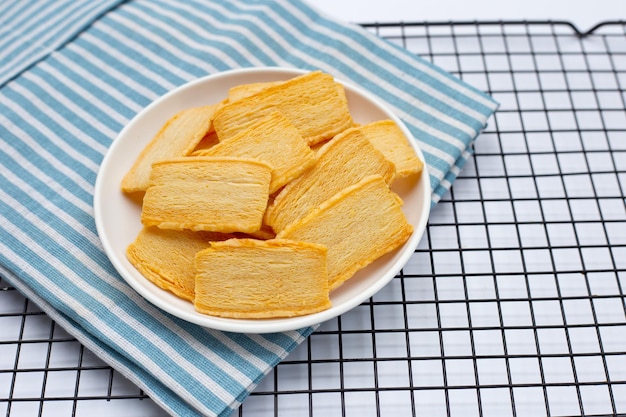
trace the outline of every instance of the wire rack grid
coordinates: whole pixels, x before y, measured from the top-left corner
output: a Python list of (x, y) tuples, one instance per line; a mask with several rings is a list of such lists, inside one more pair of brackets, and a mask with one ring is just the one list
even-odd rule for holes
[[(527, 416), (602, 416), (626, 413), (626, 200), (626, 22), (605, 22), (584, 33), (567, 22), (443, 22), (439, 23), (369, 24), (363, 26), (444, 68), (494, 96), (502, 105), (474, 146), (475, 155), (464, 168), (450, 192), (433, 208), (425, 237), (401, 273), (369, 301), (322, 326), (264, 379), (235, 414), (241, 416)], [(0, 279), (0, 413), (7, 416), (108, 415), (121, 411), (128, 416), (160, 416), (164, 413), (143, 393), (81, 345), (31, 303)]]

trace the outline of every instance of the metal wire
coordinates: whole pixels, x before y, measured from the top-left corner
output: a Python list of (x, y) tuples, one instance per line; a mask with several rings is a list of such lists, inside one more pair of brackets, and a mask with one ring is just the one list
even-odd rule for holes
[[(390, 415), (399, 416), (444, 415), (513, 416), (614, 415), (626, 412), (626, 316), (624, 293), (626, 266), (626, 23), (605, 21), (584, 32), (567, 22), (546, 22), (459, 22), (368, 24), (364, 27), (440, 66), (494, 96), (502, 105), (475, 145), (474, 154), (452, 188), (432, 212), (425, 237), (404, 270), (376, 296), (355, 309), (323, 325), (264, 379), (236, 414), (243, 415)], [(9, 416), (36, 415), (84, 415), (95, 404), (109, 414), (123, 409), (126, 415), (162, 415), (148, 397), (79, 344), (0, 278), (0, 413)]]

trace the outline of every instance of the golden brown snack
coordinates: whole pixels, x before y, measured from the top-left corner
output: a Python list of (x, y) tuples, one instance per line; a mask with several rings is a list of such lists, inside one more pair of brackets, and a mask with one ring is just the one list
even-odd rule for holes
[(328, 247), (328, 278), (331, 291), (336, 288), (360, 270), (378, 258), (405, 243), (413, 232), (413, 228), (407, 221), (402, 211), (400, 198), (388, 188), (386, 181), (380, 175), (372, 175), (365, 178), (358, 183), (345, 189), (328, 200), (305, 217), (289, 226), (277, 235), (277, 239), (287, 239), (318, 243)]
[(276, 195), (274, 200), (268, 207), (265, 217), (265, 223), (271, 226), (277, 234), (291, 223), (305, 216), (309, 212), (334, 195), (347, 187), (356, 183), (367, 176), (377, 174), (382, 176), (386, 182), (391, 182), (394, 175), (394, 166), (364, 137), (356, 130), (352, 128), (347, 130), (330, 141), (317, 153), (318, 161), (316, 165), (288, 184)]
[[(229, 89), (228, 98), (228, 102), (233, 102), (240, 99), (250, 96), (259, 92), (269, 87), (277, 85), (285, 81), (274, 81), (272, 82), (264, 82), (245, 84), (235, 86)], [(340, 99), (347, 104), (347, 99), (344, 86), (342, 84), (336, 83), (336, 86)]]
[(209, 149), (219, 143), (219, 141), (216, 133), (213, 129), (205, 135), (190, 154), (191, 157), (201, 151)]
[[(414, 231), (401, 210), (402, 200), (388, 188), (394, 178), (419, 174), (424, 166), (394, 121), (384, 120), (358, 126), (349, 114), (347, 90), (329, 75), (316, 71), (284, 81), (249, 84), (233, 87), (219, 104), (186, 110), (171, 118), (144, 150), (123, 182), (123, 190), (140, 203), (143, 196), (141, 221), (145, 226), (127, 250), (127, 258), (148, 280), (186, 300), (192, 301), (199, 312), (216, 316), (249, 319), (299, 316), (324, 310), (331, 306), (329, 293), (376, 259), (404, 244)], [(128, 187), (130, 181), (147, 172), (148, 180), (141, 189)]]
[(246, 97), (250, 96), (259, 92), (269, 87), (280, 84), (285, 81), (276, 81), (272, 82), (264, 82), (244, 84), (236, 86), (229, 89), (228, 96), (228, 102), (233, 102)]
[[(348, 101), (346, 93), (345, 88), (342, 84), (336, 82), (335, 85), (336, 88), (340, 99), (342, 103), (344, 103), (347, 107), (348, 105)], [(354, 123), (355, 122), (351, 123), (354, 124)]]
[(357, 128), (385, 157), (393, 163), (396, 169), (396, 178), (400, 178), (421, 173), (423, 166), (423, 162), (418, 158), (416, 153), (401, 130), (393, 120), (382, 120), (363, 125)]
[(316, 161), (315, 155), (308, 146), (296, 128), (279, 112), (273, 112), (267, 116), (259, 119), (247, 128), (231, 138), (221, 142), (208, 149), (195, 152), (194, 155), (203, 156), (227, 156), (253, 158), (261, 160), (269, 164), (272, 168), (272, 178), (270, 184), (270, 194), (274, 193), (286, 184), (314, 165)]
[(229, 239), (230, 235), (215, 233), (168, 230), (164, 230), (153, 227), (141, 229), (133, 243), (128, 246), (126, 253), (129, 260), (142, 275), (161, 288), (169, 291), (182, 298), (190, 301), (194, 300), (195, 274), (194, 258), (197, 252), (210, 247), (210, 242)]
[(200, 251), (196, 256), (196, 293), (194, 305), (199, 312), (216, 316), (236, 318), (257, 318), (290, 317), (309, 314), (324, 310), (331, 306), (329, 295), (326, 265), (326, 248), (321, 245), (283, 240), (230, 239), (226, 241), (212, 243), (210, 248)]
[(258, 231), (261, 227), (263, 216), (268, 200), (269, 185), (271, 177), (271, 167), (263, 162), (253, 159), (222, 157), (184, 157), (157, 162), (153, 166), (149, 186), (144, 197), (141, 218), (142, 223), (146, 226), (155, 226), (166, 229), (223, 232), (239, 232), (250, 233)]
[(347, 105), (347, 101), (340, 96), (335, 82), (332, 76), (318, 71), (314, 71), (266, 88), (254, 94), (225, 105), (216, 112), (214, 119), (214, 125), (220, 141), (227, 140), (254, 122), (256, 118), (266, 115), (274, 110), (278, 110), (293, 123), (305, 139), (309, 145), (328, 139), (352, 125), (352, 119)]
[(249, 233), (233, 233), (234, 237), (239, 238), (253, 238), (259, 240), (267, 240), (274, 239), (276, 235), (270, 227), (265, 225), (262, 225), (260, 230), (255, 232)]
[(218, 107), (218, 104), (186, 109), (176, 114), (163, 125), (159, 131), (142, 151), (129, 171), (122, 180), (121, 189), (127, 193), (144, 191), (148, 188), (151, 167), (154, 162), (171, 158), (189, 155), (210, 130), (212, 125), (211, 121), (215, 111)]

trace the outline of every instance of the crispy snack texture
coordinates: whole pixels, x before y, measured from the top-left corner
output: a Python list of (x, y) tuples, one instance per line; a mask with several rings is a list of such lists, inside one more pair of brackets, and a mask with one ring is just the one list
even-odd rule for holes
[(275, 111), (266, 116), (259, 119), (247, 128), (242, 130), (230, 139), (223, 141), (208, 149), (196, 152), (195, 155), (210, 156), (226, 156), (254, 158), (267, 162), (272, 168), (272, 176), (270, 184), (270, 194), (272, 194), (313, 166), (316, 162), (315, 155), (293, 124), (279, 112)]
[(417, 156), (414, 150), (409, 143), (408, 140), (396, 123), (391, 120), (381, 120), (357, 127), (356, 129), (369, 140), (371, 144), (395, 165), (396, 178), (402, 178), (407, 176), (420, 174), (423, 169), (423, 163)]
[(213, 242), (210, 247), (197, 253), (195, 260), (197, 274), (195, 286), (196, 294), (194, 304), (197, 310), (203, 313), (220, 317), (249, 318), (290, 317), (314, 313), (329, 308), (331, 304), (329, 296), (326, 262), (326, 247), (316, 244), (284, 240), (231, 239), (223, 242)]
[[(422, 173), (423, 163), (400, 127), (392, 120), (377, 120), (359, 124), (351, 118), (347, 88), (319, 70), (284, 81), (251, 83), (231, 88), (219, 103), (185, 110), (170, 118), (143, 150), (121, 183), (122, 191), (136, 202), (141, 201), (141, 230), (126, 251), (127, 258), (144, 277), (166, 291), (192, 303), (198, 312), (217, 317), (240, 319), (284, 318), (317, 313), (331, 307), (331, 293), (376, 260), (402, 246), (414, 232), (405, 215), (399, 194)], [(395, 178), (411, 178), (394, 183)]]
[(195, 294), (195, 272), (194, 261), (196, 253), (209, 247), (212, 241), (225, 240), (233, 236), (223, 234), (159, 229), (155, 227), (149, 227), (141, 230), (132, 244), (128, 246), (126, 254), (129, 260), (142, 275), (161, 288), (169, 291), (186, 300), (193, 301)]
[(245, 98), (255, 94), (269, 87), (277, 85), (283, 83), (283, 81), (274, 81), (272, 82), (264, 82), (244, 84), (233, 87), (229, 89), (228, 96), (228, 102), (233, 102), (243, 98)]
[(285, 186), (277, 195), (268, 208), (265, 217), (265, 222), (269, 225), (278, 233), (289, 225), (305, 216), (312, 210), (343, 189), (358, 182), (366, 176), (378, 174), (388, 183), (392, 181), (395, 171), (393, 164), (389, 161), (355, 128), (350, 128), (340, 134), (325, 145), (317, 154), (318, 160), (315, 166)]
[(309, 146), (333, 137), (353, 124), (346, 99), (341, 97), (333, 77), (320, 71), (314, 71), (262, 89), (256, 93), (226, 104), (216, 112), (213, 122), (220, 141), (224, 141), (235, 135), (241, 130), (253, 123), (256, 118), (277, 110), (290, 120), (299, 131)]
[(151, 169), (153, 163), (161, 160), (189, 155), (201, 141), (210, 131), (212, 127), (212, 117), (219, 105), (208, 105), (201, 107), (190, 108), (181, 111), (168, 120), (142, 151), (129, 171), (122, 180), (121, 189), (127, 193), (141, 192), (147, 190)]
[(405, 243), (412, 233), (413, 227), (407, 221), (402, 211), (400, 198), (388, 188), (386, 181), (379, 175), (373, 175), (365, 178), (356, 184), (348, 187), (326, 201), (304, 218), (292, 224), (277, 235), (277, 239), (290, 239), (316, 243), (324, 245), (328, 248), (328, 277), (331, 290), (338, 287), (358, 271), (378, 258)]
[(268, 200), (271, 169), (266, 163), (253, 159), (222, 157), (183, 157), (158, 162), (153, 165), (149, 186), (144, 197), (141, 218), (143, 226), (155, 226), (165, 229), (222, 232), (226, 233), (233, 232), (253, 233), (261, 229), (263, 217)]

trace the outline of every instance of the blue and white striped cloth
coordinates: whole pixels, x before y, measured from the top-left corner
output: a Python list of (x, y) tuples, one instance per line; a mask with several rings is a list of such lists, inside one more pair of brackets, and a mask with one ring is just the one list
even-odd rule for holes
[(269, 371), (312, 332), (312, 328), (270, 335), (232, 334), (200, 328), (167, 315), (142, 299), (120, 279), (102, 250), (94, 224), (92, 202), (95, 181), (100, 162), (116, 134), (138, 111), (165, 92), (200, 76), (232, 68), (256, 66), (286, 66), (323, 70), (359, 85), (381, 98), (403, 119), (420, 142), (430, 169), (434, 203), (446, 192), (470, 152), (469, 147), (497, 106), (492, 99), (438, 68), (360, 28), (324, 17), (302, 0), (220, 0), (46, 1), (14, 1), (0, 4), (0, 258), (0, 274), (92, 350), (147, 392), (156, 402), (173, 415), (229, 415)]
[(121, 0), (59, 0), (55, 1), (43, 0), (5, 0), (0, 3), (0, 85), (4, 84), (13, 77), (19, 74), (30, 65), (46, 56), (61, 46), (69, 39), (81, 31), (97, 18), (118, 4)]

